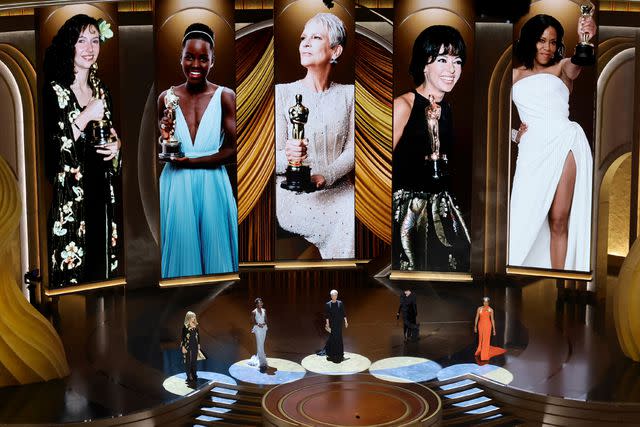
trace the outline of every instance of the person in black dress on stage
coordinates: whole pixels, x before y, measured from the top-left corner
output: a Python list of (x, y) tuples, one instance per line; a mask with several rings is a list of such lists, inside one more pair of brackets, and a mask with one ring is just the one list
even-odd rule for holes
[(417, 323), (417, 305), (416, 296), (408, 288), (400, 295), (400, 303), (397, 314), (397, 319), (402, 315), (404, 330), (404, 341), (414, 341), (418, 339), (419, 330)]
[(181, 348), (187, 377), (186, 382), (190, 385), (195, 385), (197, 378), (197, 362), (200, 349), (198, 325), (197, 319), (195, 313), (188, 311), (185, 317), (184, 324), (182, 329)]
[(450, 190), (450, 157), (453, 153), (453, 131), (451, 106), (442, 98), (452, 90), (459, 79), (466, 55), (464, 42), (458, 30), (448, 26), (437, 25), (426, 28), (414, 42), (410, 71), (417, 88), (394, 99), (393, 154), (393, 268), (402, 270), (443, 271), (469, 271), (470, 236), (455, 199)]
[(335, 363), (341, 363), (344, 359), (344, 351), (342, 333), (342, 325), (344, 321), (344, 328), (349, 327), (343, 302), (337, 299), (338, 294), (337, 290), (330, 290), (331, 300), (326, 303), (325, 308), (325, 317), (326, 319), (325, 328), (330, 334), (327, 342), (325, 348), (327, 359)]

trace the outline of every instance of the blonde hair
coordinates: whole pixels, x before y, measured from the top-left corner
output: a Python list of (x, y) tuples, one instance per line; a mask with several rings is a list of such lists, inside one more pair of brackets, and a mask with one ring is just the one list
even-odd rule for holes
[(195, 321), (196, 327), (198, 324), (195, 313), (191, 311), (188, 311), (185, 316), (184, 322), (184, 326), (188, 328), (190, 323), (191, 319), (194, 319)]

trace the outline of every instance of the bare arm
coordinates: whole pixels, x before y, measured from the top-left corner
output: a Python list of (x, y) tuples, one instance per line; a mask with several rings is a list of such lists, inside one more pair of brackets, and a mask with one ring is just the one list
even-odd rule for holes
[(392, 137), (393, 149), (394, 151), (403, 133), (411, 113), (412, 105), (414, 98), (414, 94), (406, 94), (394, 99), (393, 112), (393, 135)]
[(496, 330), (494, 318), (493, 310), (491, 310), (490, 314), (491, 324), (492, 322), (493, 333), (494, 337), (496, 334)]
[(479, 307), (476, 311), (476, 314), (474, 324), (474, 332), (477, 333), (477, 327), (479, 316), (480, 309)]

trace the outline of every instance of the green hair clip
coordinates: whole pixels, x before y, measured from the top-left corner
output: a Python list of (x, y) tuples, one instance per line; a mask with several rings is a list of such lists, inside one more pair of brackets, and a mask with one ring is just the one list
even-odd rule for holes
[(110, 23), (109, 23), (103, 19), (99, 19), (98, 21), (98, 25), (99, 37), (102, 43), (108, 39), (112, 38), (114, 34), (112, 32)]

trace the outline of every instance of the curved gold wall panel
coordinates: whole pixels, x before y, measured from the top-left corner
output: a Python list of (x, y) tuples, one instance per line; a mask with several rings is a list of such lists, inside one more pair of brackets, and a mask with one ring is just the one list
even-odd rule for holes
[(622, 266), (618, 278), (618, 282), (614, 292), (614, 318), (617, 335), (622, 350), (626, 356), (640, 363), (640, 310), (638, 309), (640, 306), (640, 240), (636, 240), (632, 246)]
[[(20, 385), (63, 377), (70, 374), (63, 346), (56, 332), (48, 321), (34, 308), (29, 304), (20, 291), (14, 273), (15, 266), (8, 263), (0, 263), (0, 337), (0, 386)], [(7, 259), (12, 251), (17, 250), (15, 236), (19, 226), (21, 208), (16, 180), (4, 159), (0, 158), (0, 259)]]

